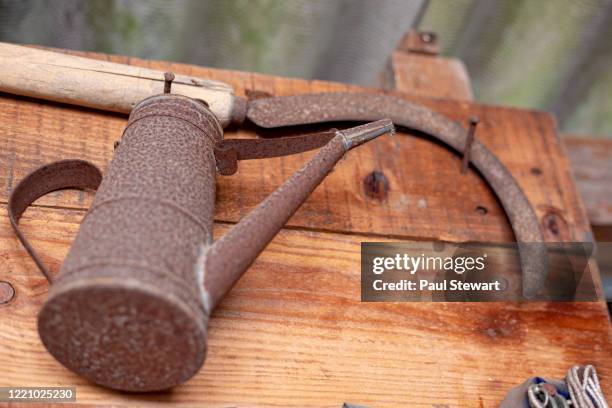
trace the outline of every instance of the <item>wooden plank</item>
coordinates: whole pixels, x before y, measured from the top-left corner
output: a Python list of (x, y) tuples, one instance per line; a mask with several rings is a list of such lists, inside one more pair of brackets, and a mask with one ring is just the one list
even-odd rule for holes
[[(593, 227), (593, 232), (595, 239), (598, 244), (598, 250), (596, 254), (596, 259), (602, 280), (602, 286), (607, 290), (605, 290), (608, 301), (612, 298), (612, 225), (597, 225)], [(612, 310), (612, 303), (609, 303), (609, 309)]]
[(612, 281), (612, 253), (610, 245), (612, 241), (612, 140), (576, 135), (564, 135), (563, 139), (568, 156), (571, 161), (573, 173), (577, 187), (585, 203), (589, 219), (592, 225), (594, 237), (598, 244), (598, 250), (596, 254), (596, 258), (604, 287), (608, 287), (607, 294), (609, 300), (612, 292), (610, 288)]
[[(593, 226), (601, 226), (612, 225), (612, 144), (610, 140), (582, 135), (563, 134), (562, 139), (566, 147), (567, 155), (570, 159), (575, 181), (586, 208), (589, 220)], [(458, 60), (430, 55), (409, 53), (405, 51), (396, 51), (391, 58), (393, 89), (401, 92), (412, 93), (433, 98), (463, 99), (472, 100), (472, 93), (470, 80), (464, 65)]]
[[(8, 373), (0, 378), (0, 385), (78, 385), (79, 403), (133, 405), (162, 400), (184, 405), (229, 406), (339, 406), (345, 401), (374, 406), (497, 406), (507, 389), (536, 374), (560, 378), (572, 363), (593, 363), (598, 367), (605, 393), (611, 394), (611, 332), (603, 303), (456, 304), (442, 303), (363, 304), (359, 300), (359, 242), (417, 237), (455, 241), (472, 240), (507, 241), (513, 238), (507, 222), (493, 194), (474, 172), (458, 177), (459, 158), (427, 140), (403, 135), (389, 141), (387, 137), (350, 153), (337, 168), (282, 231), (214, 314), (211, 323), (210, 353), (205, 368), (192, 380), (171, 392), (146, 395), (120, 394), (91, 385), (58, 364), (43, 348), (36, 333), (35, 316), (46, 296), (46, 284), (10, 230), (4, 204), (0, 205), (0, 280), (10, 281), (18, 292), (13, 302), (0, 307), (0, 364)], [(466, 102), (434, 100), (410, 96), (411, 100), (423, 103), (459, 121), (475, 113), (483, 120), (478, 136), (512, 170), (541, 218), (556, 220), (546, 231), (549, 240), (582, 240), (591, 233), (551, 116), (544, 113), (484, 106)], [(112, 155), (112, 143), (121, 133), (126, 117), (3, 95), (0, 99), (0, 164), (0, 202), (5, 204), (10, 190), (30, 169), (54, 159), (82, 156), (104, 167)], [(220, 177), (216, 233), (217, 237), (278, 185), (310, 155), (306, 154), (273, 160), (245, 162), (235, 177)], [(56, 273), (91, 197), (86, 193), (58, 192), (38, 201), (23, 219), (24, 230)], [(363, 89), (325, 82), (294, 80), (175, 64), (96, 55), (101, 58), (231, 82), (240, 95), (250, 91), (278, 94)], [(381, 202), (364, 196), (362, 179), (374, 169), (382, 170), (391, 183), (387, 198)], [(253, 128), (230, 132), (229, 137), (253, 137)], [(473, 210), (479, 205), (488, 209), (484, 216)]]
[(601, 226), (612, 225), (612, 140), (600, 138), (587, 137), (574, 135), (564, 135), (563, 139), (572, 167), (578, 189), (585, 203), (589, 219), (592, 224)]
[[(462, 177), (458, 172), (460, 158), (443, 147), (423, 138), (407, 137), (401, 134), (395, 138), (384, 137), (351, 153), (290, 221), (289, 225), (297, 227), (322, 228), (339, 231), (459, 241), (473, 240), (510, 241), (513, 235), (502, 209), (484, 181), (474, 171)], [(546, 113), (481, 105), (447, 100), (435, 100), (409, 96), (408, 99), (424, 104), (462, 123), (472, 114), (481, 117), (478, 136), (512, 171), (541, 218), (553, 214), (562, 225), (561, 236), (552, 235), (550, 239), (583, 239), (590, 230), (569, 174), (570, 170), (557, 137), (554, 120)], [(0, 99), (0, 121), (7, 124), (0, 132), (0, 138), (6, 146), (1, 152), (0, 202), (5, 202), (12, 186), (35, 167), (56, 159), (81, 157), (105, 167), (112, 154), (112, 144), (121, 134), (127, 118), (107, 113), (3, 95)], [(235, 222), (269, 194), (284, 179), (300, 166), (312, 152), (289, 157), (241, 163), (238, 176), (219, 177), (219, 195), (216, 220)], [(131, 58), (132, 64), (220, 80), (230, 83), (242, 95), (248, 90), (282, 95), (340, 89), (365, 90), (360, 88), (328, 83), (270, 77), (201, 68), (187, 65), (145, 61)], [(363, 179), (374, 170), (382, 171), (389, 180), (388, 196), (382, 202), (364, 195)], [(90, 204), (77, 194), (60, 192), (42, 200), (42, 204), (85, 209)], [(256, 133), (252, 127), (228, 132), (227, 137), (252, 137)], [(486, 208), (484, 216), (479, 208)]]
[[(137, 103), (151, 95), (163, 93), (165, 78), (164, 72), (129, 65), (72, 56), (57, 52), (0, 42), (0, 71), (4, 73), (0, 78), (0, 90), (13, 94), (88, 107), (103, 110), (128, 114)], [(235, 100), (225, 85), (214, 81), (201, 81), (196, 84), (193, 77), (185, 76), (177, 76), (173, 78), (172, 88), (174, 92), (196, 99), (206, 100), (210, 108), (224, 127), (232, 120), (232, 110)]]
[(392, 54), (386, 67), (381, 76), (381, 81), (383, 88), (407, 93), (424, 97), (457, 100), (473, 101), (473, 95), (470, 80), (465, 66), (461, 60), (453, 58), (438, 57), (439, 47), (436, 33), (430, 32), (421, 32), (414, 30), (409, 30), (405, 34)]
[(467, 71), (462, 61), (452, 58), (446, 58), (424, 54), (397, 51), (392, 54), (391, 59), (392, 79), (395, 90), (421, 96), (457, 100), (473, 101), (473, 95)]
[[(528, 377), (539, 374), (560, 378), (573, 363), (593, 363), (597, 366), (605, 392), (612, 393), (612, 346), (606, 311), (599, 303), (559, 304), (536, 303), (516, 304), (420, 303), (360, 303), (360, 242), (373, 239), (368, 236), (314, 232), (306, 230), (283, 230), (213, 314), (210, 325), (209, 352), (204, 368), (190, 381), (170, 392), (145, 395), (117, 393), (93, 385), (65, 369), (46, 352), (39, 340), (35, 329), (36, 315), (46, 297), (47, 284), (12, 235), (3, 206), (0, 221), (0, 280), (10, 280), (18, 295), (8, 306), (0, 306), (0, 358), (4, 375), (0, 376), (0, 386), (19, 385), (76, 385), (79, 403), (134, 404), (138, 402), (155, 401), (214, 406), (314, 406), (340, 407), (345, 400), (377, 407), (449, 405), (455, 407), (496, 406), (508, 389)], [(83, 211), (35, 207), (26, 212), (22, 223), (25, 232), (56, 273), (78, 227)], [(229, 225), (217, 224), (214, 231), (217, 237), (225, 233)]]

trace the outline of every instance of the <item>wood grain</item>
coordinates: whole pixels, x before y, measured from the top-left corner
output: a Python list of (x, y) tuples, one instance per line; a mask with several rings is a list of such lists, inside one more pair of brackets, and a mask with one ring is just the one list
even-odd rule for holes
[[(586, 207), (589, 220), (593, 226), (601, 226), (612, 225), (612, 143), (608, 140), (585, 135), (564, 134), (562, 137), (572, 168), (576, 184)], [(473, 100), (470, 81), (465, 68), (461, 61), (449, 58), (443, 58), (432, 55), (416, 54), (403, 51), (396, 51), (391, 58), (390, 66), (392, 71), (387, 74), (391, 82), (387, 84), (387, 88), (427, 97), (460, 100)]]
[[(408, 137), (403, 133), (394, 138), (385, 137), (351, 152), (330, 178), (325, 180), (288, 224), (292, 226), (348, 232), (458, 241), (474, 240), (493, 241), (510, 241), (513, 237), (509, 224), (497, 200), (483, 180), (473, 170), (463, 176), (459, 175), (460, 157), (423, 137)], [(406, 96), (410, 100), (422, 103), (456, 120), (464, 122), (473, 114), (481, 118), (477, 137), (499, 157), (515, 176), (541, 218), (552, 212), (560, 218), (559, 222), (568, 226), (565, 236), (551, 236), (551, 239), (583, 239), (589, 230), (581, 203), (572, 183), (569, 166), (557, 136), (554, 120), (546, 113), (481, 105), (447, 100), (435, 100)], [(113, 142), (118, 139), (126, 122), (126, 117), (97, 111), (14, 97), (0, 97), (0, 121), (9, 125), (0, 131), (0, 138), (7, 147), (0, 152), (0, 159), (5, 163), (0, 180), (0, 202), (5, 202), (12, 185), (37, 166), (60, 158), (85, 158), (104, 168), (112, 156)], [(238, 176), (218, 178), (217, 221), (235, 222), (270, 193), (314, 153), (307, 153), (288, 157), (240, 163)], [(307, 92), (342, 90), (365, 91), (360, 88), (317, 81), (312, 82), (201, 68), (192, 66), (130, 59), (133, 64), (229, 82), (239, 94), (251, 91), (284, 95)], [(382, 171), (389, 181), (388, 196), (383, 200), (370, 199), (364, 193), (364, 180), (372, 171)], [(41, 201), (46, 205), (86, 209), (89, 204), (73, 193), (60, 192)], [(251, 137), (263, 131), (249, 127), (225, 133), (227, 137)]]
[[(123, 116), (5, 95), (0, 98), (0, 279), (11, 282), (18, 292), (13, 302), (0, 307), (0, 385), (77, 385), (78, 403), (129, 406), (168, 401), (185, 406), (201, 405), (223, 407), (287, 406), (340, 407), (343, 401), (378, 407), (430, 407), (440, 403), (455, 407), (495, 407), (509, 388), (534, 375), (561, 377), (572, 364), (596, 364), (606, 393), (612, 394), (611, 332), (604, 303), (559, 304), (555, 303), (496, 304), (420, 303), (375, 304), (359, 302), (359, 251), (361, 241), (422, 239), (508, 241), (513, 238), (509, 225), (494, 196), (475, 172), (459, 176), (460, 158), (431, 141), (405, 134), (380, 140), (350, 153), (280, 233), (212, 316), (207, 364), (195, 378), (170, 392), (147, 395), (120, 394), (94, 386), (63, 368), (44, 349), (36, 333), (36, 314), (46, 297), (47, 285), (10, 230), (4, 204), (14, 184), (36, 166), (61, 158), (85, 158), (105, 168), (112, 154), (112, 144), (120, 135), (127, 118)], [(476, 113), (481, 119), (478, 136), (511, 169), (541, 218), (553, 216), (555, 228), (548, 225), (548, 240), (577, 240), (588, 238), (590, 230), (551, 116), (544, 113), (406, 96), (461, 121)], [(215, 235), (220, 236), (305, 161), (308, 155), (242, 163), (238, 175), (219, 178)], [(86, 193), (58, 192), (42, 199), (24, 215), (23, 228), (52, 271), (57, 271), (92, 197)], [(229, 82), (241, 95), (250, 92), (284, 95), (360, 88), (326, 82), (297, 80), (92, 54), (99, 58)], [(390, 181), (385, 200), (367, 198), (362, 181), (372, 170), (382, 171)], [(249, 127), (229, 132), (228, 137), (252, 137), (257, 130)]]
[[(128, 114), (137, 103), (150, 96), (164, 92), (164, 72), (127, 65), (70, 55), (64, 53), (0, 42), (0, 71), (4, 73), (0, 78), (0, 91), (21, 95)], [(175, 77), (172, 85), (175, 92), (192, 98), (206, 100), (210, 108), (224, 127), (231, 121), (234, 98), (226, 85), (218, 82), (201, 80), (184, 75)]]
[[(612, 144), (609, 140), (583, 135), (562, 134), (562, 138), (572, 168), (575, 181), (587, 211), (590, 223), (595, 226), (603, 226), (612, 225)], [(472, 100), (472, 94), (470, 80), (466, 70), (460, 61), (449, 58), (442, 58), (432, 55), (416, 54), (399, 50), (392, 54), (390, 66), (392, 71), (386, 74), (392, 81), (386, 87), (402, 92), (415, 93), (425, 97), (464, 100)]]
[(585, 202), (589, 219), (592, 224), (600, 226), (607, 225), (612, 225), (612, 140), (572, 135), (565, 135), (564, 140), (578, 189)]
[[(210, 325), (209, 354), (204, 367), (196, 377), (171, 392), (143, 396), (115, 393), (90, 384), (62, 367), (43, 348), (36, 333), (35, 316), (46, 296), (47, 284), (12, 235), (6, 217), (2, 217), (0, 227), (0, 279), (10, 279), (18, 293), (12, 304), (0, 308), (0, 354), (4, 375), (0, 377), (0, 385), (77, 385), (78, 402), (87, 402), (130, 405), (143, 401), (170, 401), (180, 403), (203, 403), (207, 406), (295, 406), (340, 407), (344, 400), (379, 407), (431, 407), (434, 403), (452, 406), (496, 406), (508, 388), (534, 374), (561, 377), (570, 364), (591, 362), (597, 365), (605, 391), (611, 392), (612, 359), (609, 327), (601, 323), (608, 317), (599, 303), (562, 304), (360, 303), (359, 243), (373, 238), (350, 234), (318, 233), (306, 230), (283, 230), (214, 313)], [(34, 207), (27, 211), (23, 223), (25, 233), (41, 251), (53, 271), (57, 271), (84, 211)], [(217, 237), (226, 232), (229, 225), (217, 224), (214, 231)]]
[(392, 72), (391, 77), (395, 89), (415, 95), (447, 99), (472, 101), (473, 97), (468, 74), (465, 66), (462, 61), (452, 58), (448, 58), (416, 53), (410, 53), (397, 51), (392, 54), (390, 63)]

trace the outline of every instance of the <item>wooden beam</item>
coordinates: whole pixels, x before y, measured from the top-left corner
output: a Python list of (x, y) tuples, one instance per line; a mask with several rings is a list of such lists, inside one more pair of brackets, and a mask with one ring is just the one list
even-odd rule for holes
[(563, 138), (576, 182), (579, 191), (586, 205), (588, 216), (592, 224), (599, 226), (612, 225), (612, 140), (608, 139), (581, 136), (566, 134)]
[(386, 68), (381, 75), (381, 86), (386, 89), (394, 90), (424, 97), (457, 100), (473, 101), (473, 95), (468, 74), (465, 66), (462, 61), (454, 58), (444, 58), (437, 55), (439, 51), (436, 33), (420, 32), (412, 30), (406, 33), (391, 56)]

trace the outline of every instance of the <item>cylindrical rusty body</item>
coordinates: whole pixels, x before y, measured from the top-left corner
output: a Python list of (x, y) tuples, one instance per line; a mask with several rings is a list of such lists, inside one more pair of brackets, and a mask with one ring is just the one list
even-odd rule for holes
[(197, 266), (202, 264), (202, 255), (212, 242), (212, 227), (215, 197), (215, 163), (213, 147), (223, 136), (219, 122), (205, 105), (192, 99), (174, 95), (160, 95), (144, 100), (134, 108), (123, 136), (97, 193), (93, 204), (86, 216), (38, 320), (39, 333), (45, 346), (62, 364), (96, 383), (124, 390), (142, 391), (163, 389), (182, 383), (196, 373), (204, 361), (206, 350), (206, 330), (208, 318), (201, 299), (201, 284)]
[(212, 242), (216, 171), (215, 148), (223, 139), (222, 126), (205, 104), (183, 96), (165, 94), (145, 99), (134, 108), (120, 143), (60, 272), (39, 315), (38, 326), (40, 337), (50, 353), (68, 368), (99, 384), (120, 390), (147, 391), (166, 389), (184, 382), (198, 371), (205, 359), (208, 315), (302, 203), (325, 177), (347, 150), (394, 129), (389, 119), (337, 132), (332, 140), (316, 155), (216, 243)]

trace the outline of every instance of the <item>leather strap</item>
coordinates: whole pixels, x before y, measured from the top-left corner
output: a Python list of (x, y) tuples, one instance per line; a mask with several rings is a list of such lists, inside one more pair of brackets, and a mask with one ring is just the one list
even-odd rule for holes
[(84, 160), (61, 160), (43, 166), (30, 173), (20, 181), (10, 195), (8, 205), (8, 214), (11, 225), (15, 233), (29, 254), (48, 281), (52, 283), (53, 279), (49, 271), (42, 262), (39, 256), (20, 230), (18, 223), (25, 210), (37, 199), (53, 191), (64, 189), (97, 189), (102, 179), (102, 174), (96, 166)]

